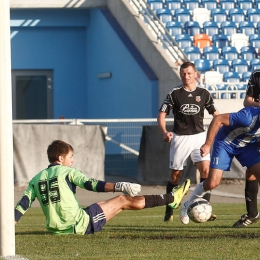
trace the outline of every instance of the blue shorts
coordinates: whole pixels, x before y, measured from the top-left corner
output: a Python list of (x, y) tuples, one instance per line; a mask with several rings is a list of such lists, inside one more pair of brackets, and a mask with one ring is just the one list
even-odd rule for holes
[(260, 163), (260, 159), (259, 144), (257, 143), (252, 143), (242, 148), (235, 148), (223, 141), (215, 141), (213, 147), (211, 158), (210, 167), (226, 171), (230, 171), (230, 167), (233, 159), (235, 157), (239, 162), (242, 166), (246, 166), (249, 170), (254, 164)]
[(100, 231), (102, 228), (106, 223), (106, 218), (104, 213), (101, 207), (96, 203), (94, 203), (88, 207), (83, 209), (89, 215), (90, 219), (85, 235), (88, 234), (93, 234), (96, 232)]

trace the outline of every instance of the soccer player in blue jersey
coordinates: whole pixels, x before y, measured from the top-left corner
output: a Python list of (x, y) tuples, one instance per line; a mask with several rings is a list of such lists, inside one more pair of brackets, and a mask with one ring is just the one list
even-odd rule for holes
[[(15, 222), (16, 224), (30, 207), (33, 201), (37, 198), (40, 204), (46, 219), (46, 227), (48, 231), (54, 234), (77, 234), (81, 235), (90, 234), (100, 231), (107, 222), (123, 210), (138, 210), (160, 206), (169, 205), (173, 208), (177, 208), (180, 204), (181, 200), (188, 190), (190, 185), (190, 179), (186, 180), (182, 185), (174, 189), (171, 194), (135, 196), (141, 191), (141, 186), (135, 183), (123, 182), (112, 183), (93, 179), (86, 177), (83, 173), (76, 169), (71, 167), (74, 162), (72, 146), (60, 140), (55, 140), (48, 146), (47, 153), (50, 164), (47, 168), (38, 173), (30, 182), (20, 201), (17, 204), (15, 210)], [(80, 206), (76, 197), (76, 189), (77, 187), (96, 192), (123, 192), (125, 195), (120, 195), (108, 200), (95, 203), (86, 208)]]
[[(212, 121), (209, 127), (205, 144), (201, 148), (201, 154), (203, 157), (210, 153), (211, 147), (213, 143), (209, 175), (208, 179), (198, 185), (193, 192), (189, 199), (185, 202), (180, 214), (182, 218), (188, 218), (187, 212), (187, 208), (190, 202), (199, 196), (203, 195), (205, 191), (212, 190), (220, 184), (222, 177), (224, 171), (230, 171), (231, 162), (235, 156), (242, 166), (246, 166), (259, 182), (260, 180), (260, 153), (259, 146), (257, 142), (260, 137), (260, 108), (252, 107), (246, 107), (235, 113), (222, 114), (215, 117)], [(248, 224), (256, 222), (257, 220), (247, 218)]]

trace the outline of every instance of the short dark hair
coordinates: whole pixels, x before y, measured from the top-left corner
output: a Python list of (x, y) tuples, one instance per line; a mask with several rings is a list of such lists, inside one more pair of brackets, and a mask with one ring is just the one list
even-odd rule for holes
[(190, 62), (184, 62), (180, 67), (180, 72), (184, 69), (190, 67), (191, 67), (195, 70), (193, 71), (197, 71), (197, 70), (194, 64), (195, 63)]
[(57, 161), (59, 156), (63, 156), (67, 155), (70, 151), (73, 151), (73, 147), (69, 144), (63, 141), (59, 140), (55, 140), (48, 146), (47, 151), (48, 159), (50, 163), (55, 163), (53, 162)]

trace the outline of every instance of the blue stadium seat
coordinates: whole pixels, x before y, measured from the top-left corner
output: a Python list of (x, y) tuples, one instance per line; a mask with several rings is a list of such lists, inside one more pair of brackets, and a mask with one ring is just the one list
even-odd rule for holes
[(229, 10), (229, 15), (230, 21), (235, 22), (237, 26), (238, 27), (239, 27), (239, 23), (246, 20), (246, 15), (245, 15), (243, 10), (238, 8), (233, 8)]
[(260, 9), (260, 0), (256, 0), (254, 1), (255, 3), (255, 7), (256, 9)]
[(251, 71), (246, 71), (242, 73), (242, 80), (243, 82), (247, 82), (249, 79), (252, 73)]
[(148, 5), (150, 6), (152, 10), (157, 11), (155, 10), (162, 9), (164, 7), (164, 3), (163, 0), (147, 0)]
[(237, 59), (239, 58), (239, 54), (237, 50), (234, 46), (224, 46), (222, 50), (222, 55), (224, 59), (228, 60), (229, 64), (231, 65), (232, 60)]
[(222, 34), (227, 35), (230, 39), (231, 35), (232, 35), (238, 32), (237, 27), (235, 22), (229, 21), (223, 21), (221, 24), (221, 26)]
[(166, 3), (166, 8), (167, 8), (173, 12), (171, 13), (174, 13), (176, 9), (181, 8), (182, 8), (182, 1), (180, 0), (166, 0), (165, 5)]
[(252, 59), (257, 58), (257, 53), (254, 47), (250, 46), (243, 46), (241, 49), (241, 58), (246, 60), (249, 65), (250, 63), (250, 62)]
[(192, 15), (194, 9), (197, 8), (201, 7), (200, 6), (200, 4), (199, 0), (183, 0), (183, 2), (184, 8), (188, 9)]
[(247, 10), (253, 8), (253, 4), (252, 0), (237, 0), (237, 4), (238, 8), (243, 9), (246, 14), (246, 12)]
[(249, 21), (242, 21), (239, 23), (239, 27), (240, 33), (243, 33), (248, 36), (252, 34), (255, 34), (256, 33), (256, 29), (254, 23)]
[(251, 34), (249, 37), (249, 42), (250, 46), (254, 47), (258, 53), (258, 49), (260, 48), (260, 35), (256, 34)]
[(222, 9), (218, 8), (215, 8), (211, 10), (211, 15), (212, 21), (217, 22), (217, 23), (220, 29), (220, 26), (221, 22), (229, 20), (228, 19), (228, 17), (225, 10), (221, 8)]
[(203, 8), (208, 8), (206, 9), (211, 10), (218, 7), (218, 2), (215, 0), (201, 0), (201, 4)]
[(220, 54), (218, 48), (215, 46), (207, 46), (206, 48), (205, 46), (203, 50), (204, 58), (210, 61), (211, 66), (213, 65), (213, 61), (220, 58)]
[(252, 9), (248, 9), (247, 12), (248, 21), (253, 22), (255, 27), (257, 26), (257, 24), (260, 20), (260, 9), (258, 8), (250, 8)]
[(162, 23), (166, 24), (168, 22), (173, 20), (172, 17), (172, 15), (171, 10), (170, 10), (166, 8), (161, 8), (163, 9), (158, 9), (156, 12), (157, 17), (159, 18)]
[(199, 48), (194, 46), (190, 46), (192, 47), (186, 47), (184, 50), (185, 53), (189, 59), (189, 60), (193, 62), (198, 59), (201, 59), (202, 57), (201, 53)]
[(260, 69), (260, 59), (259, 58), (254, 58), (256, 59), (252, 59), (250, 62), (250, 65), (251, 71), (255, 71), (256, 69)]
[(239, 75), (241, 79), (243, 72), (247, 71), (249, 70), (249, 66), (246, 60), (244, 59), (237, 59), (233, 60), (231, 64), (231, 69), (232, 67), (233, 72), (237, 72)]
[(179, 34), (175, 36), (175, 41), (179, 44), (180, 48), (184, 50), (187, 47), (191, 47), (193, 44), (191, 38), (188, 34)]
[(229, 72), (231, 70), (230, 65), (228, 60), (221, 58), (223, 59), (217, 59), (213, 61), (213, 69), (216, 71), (220, 72), (222, 74), (226, 73), (224, 72)]
[(203, 74), (205, 74), (206, 71), (210, 71), (211, 70), (211, 66), (210, 62), (206, 59), (196, 59), (194, 63), (198, 71), (202, 73)]
[(179, 22), (184, 26), (184, 23), (187, 21), (191, 21), (191, 15), (188, 9), (184, 8), (178, 8), (180, 9), (176, 9), (174, 13), (174, 16), (175, 20)]
[(218, 35), (214, 35), (212, 36), (212, 40), (213, 46), (214, 44), (217, 48), (221, 49), (225, 46), (230, 46), (230, 42), (227, 35), (220, 34)]
[(170, 32), (168, 33), (172, 36), (176, 36), (178, 34), (182, 34), (183, 32), (183, 28), (180, 22), (176, 21), (171, 21), (166, 23), (166, 29)]
[(238, 73), (233, 71), (229, 71), (231, 72), (225, 72), (223, 75), (223, 81), (226, 82), (240, 82), (240, 77)]
[(203, 23), (203, 33), (204, 33), (210, 36), (211, 37), (216, 34), (219, 34), (220, 32), (220, 28), (219, 28), (217, 23), (213, 21), (207, 21)]
[(236, 4), (234, 0), (221, 0), (219, 4), (219, 7), (222, 9), (226, 10), (227, 15), (229, 13), (227, 12), (231, 9), (236, 7)]
[(193, 35), (199, 34), (201, 33), (201, 29), (199, 23), (196, 21), (187, 21), (186, 23), (185, 21), (184, 27), (186, 34), (189, 34), (191, 36), (195, 36)]

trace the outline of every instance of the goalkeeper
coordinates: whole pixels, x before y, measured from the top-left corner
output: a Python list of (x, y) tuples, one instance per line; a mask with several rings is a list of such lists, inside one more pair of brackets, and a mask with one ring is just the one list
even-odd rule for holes
[[(174, 208), (178, 207), (183, 197), (188, 191), (190, 184), (190, 180), (188, 180), (181, 185), (173, 189), (172, 193), (161, 195), (152, 195), (136, 196), (141, 190), (141, 185), (127, 182), (121, 182), (113, 183), (87, 178), (83, 173), (76, 169), (71, 167), (74, 162), (72, 146), (60, 140), (55, 140), (48, 146), (47, 153), (50, 164), (47, 169), (43, 170), (33, 177), (22, 197), (15, 207), (15, 224), (20, 219), (31, 206), (32, 202), (37, 198), (40, 204), (46, 218), (46, 227), (48, 231), (54, 234), (81, 234), (79, 235), (91, 234), (100, 231), (107, 222), (123, 210), (138, 210), (160, 206), (168, 205)], [(94, 192), (122, 192), (124, 193), (111, 199), (93, 204), (86, 208), (80, 207), (76, 195), (76, 186)]]

